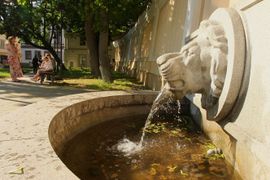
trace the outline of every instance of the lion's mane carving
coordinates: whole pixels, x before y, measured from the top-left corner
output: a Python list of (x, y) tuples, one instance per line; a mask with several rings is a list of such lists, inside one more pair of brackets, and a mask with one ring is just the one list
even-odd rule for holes
[(225, 79), (227, 66), (227, 56), (228, 52), (227, 39), (222, 26), (217, 21), (206, 20), (201, 22), (199, 29), (196, 31), (198, 35), (185, 45), (182, 47), (181, 52), (164, 54), (157, 59), (157, 63), (159, 67), (160, 74), (167, 83), (168, 88), (174, 92), (177, 98), (181, 98), (188, 93), (202, 93), (202, 104), (203, 108), (211, 107), (219, 97), (222, 91)]

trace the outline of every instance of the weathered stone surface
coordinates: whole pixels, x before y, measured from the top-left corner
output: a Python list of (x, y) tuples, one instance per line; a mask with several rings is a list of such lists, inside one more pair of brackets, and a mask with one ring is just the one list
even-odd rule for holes
[(166, 82), (165, 88), (171, 90), (179, 100), (188, 93), (198, 93), (202, 94), (201, 103), (202, 107), (207, 110), (209, 120), (218, 121), (225, 117), (232, 108), (239, 92), (244, 69), (245, 51), (245, 36), (241, 18), (235, 9), (218, 9), (210, 16), (209, 20), (202, 21), (199, 28), (192, 36), (193, 38), (183, 47), (179, 53), (170, 53), (160, 56), (157, 61), (161, 75)]

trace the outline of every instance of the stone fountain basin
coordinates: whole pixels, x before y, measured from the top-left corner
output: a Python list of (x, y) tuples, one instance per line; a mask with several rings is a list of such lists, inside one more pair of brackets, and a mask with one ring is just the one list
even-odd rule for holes
[[(56, 98), (52, 100), (46, 100), (21, 108), (16, 111), (1, 118), (0, 155), (0, 166), (1, 178), (6, 179), (78, 179), (64, 164), (57, 155), (60, 155), (67, 142), (79, 133), (90, 127), (103, 122), (128, 116), (137, 115), (143, 115), (148, 113), (151, 105), (158, 93), (151, 91), (137, 92), (107, 91), (105, 92), (95, 92), (72, 95)], [(14, 129), (8, 132), (7, 129)]]

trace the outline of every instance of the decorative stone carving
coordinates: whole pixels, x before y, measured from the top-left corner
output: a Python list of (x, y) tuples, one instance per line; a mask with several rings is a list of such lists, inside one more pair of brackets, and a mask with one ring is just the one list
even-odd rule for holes
[[(244, 59), (245, 43), (244, 32), (242, 26), (241, 19), (235, 9), (218, 9), (213, 13), (209, 19), (201, 22), (198, 30), (193, 34), (193, 38), (185, 45), (181, 48), (180, 52), (164, 54), (157, 59), (157, 62), (159, 69), (161, 75), (166, 82), (165, 87), (173, 92), (176, 96), (179, 99), (190, 93), (198, 93), (202, 94), (201, 103), (202, 107), (207, 110), (209, 119), (214, 120), (220, 120), (226, 115), (233, 104), (231, 100), (235, 101), (240, 87), (244, 65)], [(223, 89), (227, 80), (225, 100), (223, 97)], [(236, 92), (234, 86), (231, 91), (229, 86), (233, 83), (237, 83)], [(240, 62), (236, 62), (240, 67), (234, 68), (235, 60)], [(239, 54), (236, 54), (235, 48), (239, 48)], [(223, 102), (218, 102), (222, 95)], [(228, 109), (227, 105), (228, 102), (232, 105)], [(238, 47), (237, 43), (241, 43)], [(226, 98), (230, 101), (226, 102)], [(222, 115), (219, 116), (220, 111)], [(235, 26), (240, 26), (236, 28)]]
[[(168, 83), (170, 90), (174, 91), (179, 99), (187, 93), (202, 93), (202, 104), (203, 108), (207, 108), (213, 105), (215, 98), (219, 97), (221, 93), (225, 79), (227, 63), (227, 40), (224, 33), (223, 27), (217, 22), (209, 20), (206, 20), (201, 22), (200, 26), (198, 30), (198, 35), (181, 49), (180, 53), (171, 53), (163, 55), (156, 60), (161, 74)], [(181, 95), (177, 92), (181, 90)]]

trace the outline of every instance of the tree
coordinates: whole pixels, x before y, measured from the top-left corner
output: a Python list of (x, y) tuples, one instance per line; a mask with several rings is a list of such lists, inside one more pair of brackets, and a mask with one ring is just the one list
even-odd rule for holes
[(108, 82), (112, 82), (112, 78), (110, 64), (108, 56), (108, 49), (109, 41), (116, 37), (120, 37), (124, 35), (136, 22), (139, 15), (144, 11), (151, 1), (152, 0), (81, 0), (79, 1), (71, 0), (64, 1), (66, 8), (64, 13), (65, 19), (70, 31), (76, 32), (85, 33), (87, 45), (90, 55), (90, 62), (91, 68), (95, 76), (100, 76), (101, 74), (102, 79)]
[(17, 36), (24, 42), (33, 46), (37, 48), (44, 49), (48, 50), (54, 57), (58, 65), (61, 69), (65, 69), (62, 61), (59, 57), (57, 53), (52, 45), (52, 41), (55, 35), (54, 33), (61, 28), (61, 19), (62, 21), (61, 12), (56, 5), (58, 5), (55, 1), (27, 0), (0, 0), (0, 33), (3, 34), (5, 33), (8, 36), (12, 35)]
[(61, 27), (65, 28), (69, 31), (82, 33), (85, 35), (87, 47), (90, 55), (90, 61), (91, 71), (94, 76), (99, 77), (108, 82), (112, 82), (112, 76), (108, 54), (108, 46), (110, 41), (115, 37), (119, 37), (125, 34), (136, 22), (138, 17), (152, 0), (49, 0), (0, 0), (0, 33), (6, 32), (9, 35), (16, 35), (27, 43), (32, 45), (37, 48), (46, 49), (54, 56), (59, 65), (64, 65), (58, 56), (51, 44), (53, 37), (53, 32)]

